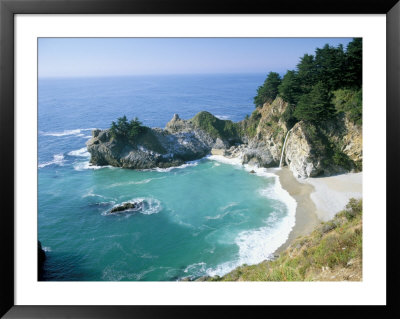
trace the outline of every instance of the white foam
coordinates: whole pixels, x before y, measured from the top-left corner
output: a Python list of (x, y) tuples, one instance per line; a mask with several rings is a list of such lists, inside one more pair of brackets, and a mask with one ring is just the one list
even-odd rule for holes
[(215, 220), (224, 218), (226, 216), (233, 211), (229, 210), (230, 208), (238, 205), (238, 203), (236, 202), (232, 202), (225, 206), (219, 208), (219, 210), (223, 212), (222, 214), (219, 214), (215, 216), (205, 216), (205, 219), (211, 220)]
[(69, 152), (68, 155), (72, 156), (85, 157), (90, 157), (90, 153), (88, 152), (86, 147), (83, 147), (83, 148)]
[(281, 245), (285, 243), (288, 238), (291, 231), (295, 224), (295, 218), (297, 203), (295, 199), (284, 189), (283, 189), (278, 176), (272, 172), (268, 172), (266, 168), (261, 168), (246, 164), (242, 165), (242, 158), (228, 158), (218, 155), (208, 156), (209, 160), (215, 160), (223, 163), (237, 166), (240, 165), (247, 171), (253, 170), (256, 175), (268, 178), (275, 178), (273, 186), (259, 191), (260, 194), (270, 199), (276, 199), (285, 204), (287, 208), (287, 215), (278, 221), (276, 212), (272, 213), (266, 221), (266, 225), (257, 229), (244, 231), (238, 234), (235, 242), (239, 248), (239, 254), (236, 260), (223, 263), (214, 268), (207, 269), (207, 274), (211, 276), (217, 275), (221, 276), (241, 265), (246, 264), (250, 265), (257, 264), (265, 260), (271, 259), (272, 255)]
[(103, 195), (95, 194), (94, 195), (93, 190), (90, 190), (89, 192), (82, 196), (82, 198), (93, 197), (98, 197), (105, 198)]
[(167, 178), (165, 177), (160, 177), (156, 178), (150, 178), (139, 181), (132, 181), (119, 183), (115, 183), (108, 186), (107, 188), (111, 188), (120, 186), (135, 185), (146, 184), (154, 180), (159, 180)]
[(65, 136), (73, 135), (78, 136), (83, 136), (85, 135), (80, 132), (85, 131), (90, 131), (96, 129), (94, 128), (84, 128), (86, 129), (81, 129), (65, 130), (62, 132), (41, 132), (41, 135), (48, 136), (60, 137)]
[(198, 262), (200, 263), (195, 263), (188, 266), (184, 269), (184, 273), (188, 273), (190, 271), (193, 277), (199, 276), (205, 273), (206, 269), (206, 263), (202, 262)]
[(175, 166), (166, 168), (160, 168), (158, 167), (150, 169), (144, 169), (141, 171), (150, 171), (165, 172), (169, 172), (175, 169), (183, 169), (188, 167), (197, 166), (199, 162), (201, 159), (200, 160), (190, 161), (186, 163), (179, 166)]
[(53, 160), (48, 162), (42, 163), (39, 164), (38, 167), (41, 168), (51, 165), (56, 165), (63, 166), (64, 164), (64, 155), (62, 154), (57, 154), (53, 156)]
[(84, 162), (78, 162), (74, 164), (74, 170), (79, 171), (81, 171), (89, 169), (98, 170), (96, 169), (111, 168), (113, 167), (109, 165), (105, 166), (99, 166), (90, 164), (89, 160)]
[(102, 215), (119, 215), (114, 213), (110, 213), (110, 210), (115, 207), (128, 203), (140, 203), (144, 204), (142, 205), (137, 209), (129, 209), (125, 211), (123, 211), (120, 213), (138, 212), (145, 215), (150, 215), (158, 213), (162, 210), (162, 206), (160, 201), (156, 199), (152, 198), (134, 198), (134, 199), (114, 205), (111, 209), (107, 211), (102, 213)]
[(225, 164), (233, 165), (242, 167), (243, 166), (241, 157), (228, 158), (224, 156), (220, 155), (210, 155), (206, 157), (207, 159), (219, 162)]
[(52, 252), (51, 247), (43, 247), (43, 250), (46, 252), (51, 252), (51, 250)]

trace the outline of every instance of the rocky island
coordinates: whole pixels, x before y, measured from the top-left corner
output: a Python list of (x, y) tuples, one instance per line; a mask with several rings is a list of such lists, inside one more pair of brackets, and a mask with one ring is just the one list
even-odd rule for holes
[(362, 156), (362, 132), (361, 125), (354, 124), (345, 113), (340, 113), (330, 121), (325, 121), (316, 125), (306, 121), (299, 121), (292, 126), (285, 120), (285, 116), (291, 106), (278, 96), (274, 101), (265, 103), (242, 121), (236, 123), (229, 120), (222, 120), (205, 111), (199, 113), (191, 119), (187, 120), (181, 119), (176, 113), (164, 129), (141, 126), (141, 131), (132, 138), (122, 135), (113, 135), (109, 130), (93, 130), (91, 139), (87, 143), (87, 148), (91, 156), (90, 161), (91, 165), (108, 165), (125, 168), (136, 169), (162, 168), (181, 165), (186, 162), (199, 159), (209, 154), (223, 155), (229, 157), (240, 157), (243, 164), (248, 163), (263, 167), (277, 167), (281, 165), (287, 165), (296, 177), (304, 178), (319, 176), (328, 176), (334, 174), (361, 170)]

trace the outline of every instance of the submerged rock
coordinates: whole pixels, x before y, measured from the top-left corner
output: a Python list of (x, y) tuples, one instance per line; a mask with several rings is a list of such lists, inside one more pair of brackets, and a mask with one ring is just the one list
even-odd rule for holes
[(113, 207), (110, 211), (110, 213), (117, 213), (129, 210), (138, 210), (142, 207), (142, 203), (140, 202), (129, 202)]

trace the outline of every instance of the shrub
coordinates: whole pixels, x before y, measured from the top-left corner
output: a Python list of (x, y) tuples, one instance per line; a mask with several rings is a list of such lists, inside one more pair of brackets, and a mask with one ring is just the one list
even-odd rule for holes
[(110, 128), (110, 133), (113, 138), (125, 138), (129, 140), (132, 140), (139, 136), (139, 135), (145, 131), (145, 127), (142, 124), (138, 119), (137, 117), (128, 122), (127, 118), (125, 115), (122, 117), (118, 118), (117, 123), (113, 121)]
[(191, 120), (194, 125), (199, 128), (210, 134), (214, 138), (218, 137), (222, 139), (230, 140), (234, 140), (238, 138), (238, 133), (237, 124), (236, 124), (229, 120), (221, 120), (214, 116), (208, 112), (204, 111), (195, 115)]
[(337, 112), (342, 112), (346, 114), (349, 119), (358, 125), (362, 125), (362, 90), (344, 89), (340, 89), (333, 92), (333, 97), (332, 101), (335, 107)]

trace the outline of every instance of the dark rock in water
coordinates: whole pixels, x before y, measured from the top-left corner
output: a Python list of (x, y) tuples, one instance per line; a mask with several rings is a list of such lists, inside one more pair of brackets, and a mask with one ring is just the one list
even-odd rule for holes
[(253, 170), (250, 171), (251, 174), (255, 174), (256, 172)]
[(38, 241), (38, 261), (39, 265), (43, 264), (44, 260), (45, 262), (46, 256), (45, 251), (43, 249), (40, 241)]
[(46, 258), (46, 255), (44, 250), (43, 249), (40, 241), (38, 241), (38, 279), (41, 280), (42, 280), (43, 276), (43, 265)]
[(123, 205), (119, 205), (115, 207), (110, 210), (110, 213), (115, 213), (122, 212), (128, 210), (137, 210), (141, 208), (141, 203), (135, 202), (129, 202), (125, 203), (121, 204)]

